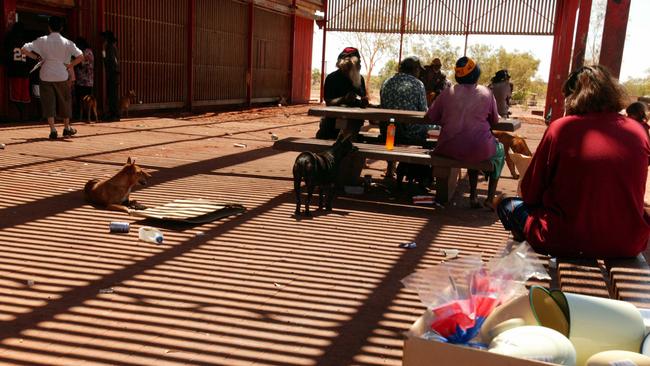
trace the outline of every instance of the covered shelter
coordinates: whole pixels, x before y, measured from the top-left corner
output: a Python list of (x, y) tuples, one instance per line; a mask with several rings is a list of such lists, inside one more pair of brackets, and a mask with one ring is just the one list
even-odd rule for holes
[[(324, 0), (324, 17), (318, 24), (323, 30), (323, 51), (321, 83), (321, 101), (325, 71), (325, 58), (326, 36), (328, 31), (351, 32), (396, 33), (400, 35), (399, 59), (402, 59), (402, 43), (404, 34), (453, 35), (465, 35), (465, 50), (468, 36), (482, 34), (507, 35), (546, 35), (554, 38), (545, 109), (545, 115), (551, 114), (551, 120), (563, 116), (564, 109), (561, 91), (562, 84), (570, 72), (583, 65), (592, 4), (592, 0)], [(601, 50), (600, 64), (607, 66), (615, 76), (619, 76), (625, 38), (625, 33), (631, 0), (608, 0)]]

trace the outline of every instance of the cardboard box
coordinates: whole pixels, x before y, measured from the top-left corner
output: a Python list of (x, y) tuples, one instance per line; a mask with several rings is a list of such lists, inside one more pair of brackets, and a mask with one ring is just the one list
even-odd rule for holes
[(512, 357), (502, 355), (485, 351), (441, 342), (425, 340), (419, 337), (425, 333), (432, 319), (430, 314), (426, 313), (413, 324), (408, 332), (404, 341), (403, 358), (402, 366), (460, 366), (464, 365), (479, 366), (543, 366), (554, 365), (549, 363)]

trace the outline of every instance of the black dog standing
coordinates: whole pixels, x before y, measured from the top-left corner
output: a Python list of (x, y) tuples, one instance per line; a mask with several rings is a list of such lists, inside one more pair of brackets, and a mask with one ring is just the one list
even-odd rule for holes
[(301, 214), (300, 208), (301, 204), (301, 183), (304, 179), (308, 194), (305, 204), (305, 217), (310, 215), (309, 208), (312, 198), (315, 185), (319, 187), (319, 209), (323, 209), (323, 200), (324, 188), (327, 187), (328, 191), (327, 204), (326, 209), (331, 211), (334, 192), (334, 188), (341, 160), (348, 154), (356, 150), (351, 141), (350, 136), (343, 138), (339, 136), (335, 143), (327, 150), (319, 153), (305, 152), (300, 153), (296, 159), (293, 167), (294, 187), (296, 198), (296, 204), (295, 215), (298, 216)]

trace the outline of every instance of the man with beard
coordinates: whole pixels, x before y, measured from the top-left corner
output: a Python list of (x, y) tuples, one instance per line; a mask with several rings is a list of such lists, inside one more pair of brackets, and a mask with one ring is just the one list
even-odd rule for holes
[[(351, 47), (347, 47), (339, 54), (336, 65), (338, 69), (327, 76), (324, 86), (324, 94), (326, 105), (331, 106), (366, 107), (368, 103), (364, 78), (360, 73), (361, 68), (359, 51), (355, 48)], [(315, 136), (320, 139), (334, 139), (338, 136), (339, 131), (335, 126), (335, 118), (322, 118), (319, 130)], [(358, 132), (364, 121), (357, 120), (349, 121), (351, 125), (357, 125), (353, 128)]]
[(434, 58), (431, 63), (431, 64), (425, 67), (425, 72), (421, 75), (421, 79), (425, 86), (427, 97), (427, 101), (430, 106), (437, 96), (446, 88), (450, 87), (451, 83), (446, 79), (446, 75), (441, 72), (441, 62), (439, 58)]

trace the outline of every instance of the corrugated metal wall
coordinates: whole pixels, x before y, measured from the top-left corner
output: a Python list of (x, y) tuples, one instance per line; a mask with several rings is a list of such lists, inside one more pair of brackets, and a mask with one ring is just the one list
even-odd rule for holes
[[(125, 94), (133, 88), (144, 105), (136, 105), (134, 109), (167, 108), (179, 108), (187, 105), (188, 92), (189, 0), (105, 0), (104, 17), (105, 29), (114, 31), (117, 37), (121, 68), (121, 95)], [(193, 83), (192, 88), (193, 106), (204, 106), (226, 104), (241, 104), (246, 102), (248, 59), (249, 3), (230, 0), (195, 0), (195, 14), (193, 32), (194, 43), (192, 59)], [(252, 102), (262, 102), (291, 97), (291, 16), (277, 10), (270, 10), (256, 5), (253, 12), (252, 83)], [(81, 8), (80, 32), (90, 39), (99, 39), (96, 32), (92, 33), (89, 29), (96, 29), (101, 22), (95, 19), (98, 9), (99, 0), (78, 0), (83, 4)], [(297, 46), (311, 62), (312, 30), (307, 37), (302, 37)], [(291, 0), (283, 0), (278, 3), (266, 3), (272, 8), (283, 5), (288, 12)], [(101, 43), (96, 45), (97, 63), (101, 62)], [(301, 88), (310, 86), (308, 77), (304, 86), (295, 86)]]
[(254, 12), (253, 51), (253, 99), (268, 98), (290, 97), (289, 82), (290, 70), (291, 16), (256, 8)]
[[(432, 0), (406, 0), (405, 33), (430, 34), (471, 34), (552, 35), (554, 23), (557, 0)], [(352, 31), (390, 33), (399, 33), (402, 15), (402, 0), (329, 0), (328, 5), (328, 31)]]
[(313, 34), (314, 20), (300, 17), (296, 17), (295, 28), (295, 37), (294, 44), (301, 46), (295, 48), (293, 52), (292, 94), (291, 99), (294, 103), (305, 103), (309, 102), (311, 90), (311, 76), (312, 56)]
[(106, 29), (114, 31), (118, 40), (121, 74), (120, 96), (125, 94), (132, 88), (142, 101), (152, 107), (176, 108), (184, 106), (187, 94), (186, 90), (187, 64), (187, 33), (188, 7), (186, 1), (170, 0), (140, 0), (136, 1), (106, 0), (105, 11)]
[(230, 102), (241, 103), (246, 99), (246, 77), (248, 53), (247, 37), (249, 24), (247, 5), (227, 0), (196, 0), (195, 42), (194, 51), (194, 93), (195, 105), (201, 105)]

